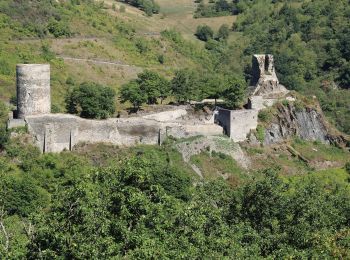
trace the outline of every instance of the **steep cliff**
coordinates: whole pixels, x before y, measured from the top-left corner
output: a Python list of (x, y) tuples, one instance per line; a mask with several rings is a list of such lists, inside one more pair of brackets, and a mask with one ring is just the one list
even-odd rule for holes
[(323, 143), (336, 145), (344, 147), (349, 145), (349, 138), (332, 127), (327, 121), (318, 105), (306, 106), (296, 103), (290, 102), (285, 104), (279, 103), (275, 105), (274, 109), (275, 109), (270, 120), (263, 127), (264, 131), (262, 136), (260, 136), (260, 140), (267, 145), (284, 141), (293, 137), (298, 137), (304, 140), (313, 141), (319, 141)]

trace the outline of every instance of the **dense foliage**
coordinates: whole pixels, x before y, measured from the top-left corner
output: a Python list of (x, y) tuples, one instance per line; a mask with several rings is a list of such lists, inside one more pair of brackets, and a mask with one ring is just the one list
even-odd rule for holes
[(0, 257), (9, 259), (22, 258), (91, 258), (104, 259), (116, 257), (123, 257), (140, 259), (151, 258), (200, 258), (204, 255), (213, 258), (227, 257), (236, 259), (269, 257), (276, 258), (348, 258), (350, 254), (349, 248), (350, 222), (350, 188), (347, 179), (340, 181), (330, 176), (326, 182), (316, 174), (289, 178), (278, 177), (275, 170), (267, 170), (239, 187), (231, 186), (221, 179), (213, 181), (197, 180), (195, 186), (183, 165), (177, 160), (180, 156), (166, 146), (162, 148), (138, 147), (128, 152), (120, 150), (113, 152), (117, 156), (95, 153), (90, 158), (69, 152), (40, 155), (37, 149), (28, 145), (24, 146), (20, 140), (13, 139), (6, 147), (6, 155), (0, 159), (0, 225)]
[(146, 102), (149, 104), (156, 104), (159, 98), (162, 104), (164, 99), (170, 95), (170, 84), (168, 80), (156, 73), (151, 71), (146, 70), (138, 75), (138, 79), (132, 80), (128, 83), (122, 86), (120, 93), (121, 100), (123, 103), (129, 101), (133, 106), (135, 110), (139, 109), (142, 104)]
[(136, 7), (144, 11), (148, 16), (153, 16), (151, 15), (155, 14), (159, 13), (160, 8), (158, 4), (153, 0), (119, 0), (121, 1)]
[(242, 33), (249, 40), (247, 46), (243, 49), (244, 54), (249, 56), (255, 53), (272, 53), (275, 57), (277, 72), (282, 83), (289, 88), (297, 90), (307, 94), (316, 94), (320, 99), (322, 107), (325, 111), (334, 121), (340, 129), (348, 133), (350, 132), (350, 123), (348, 103), (350, 96), (349, 91), (341, 90), (350, 88), (349, 73), (350, 58), (349, 53), (350, 32), (349, 28), (350, 22), (350, 6), (348, 0), (332, 1), (327, 0), (309, 1), (282, 1), (258, 0), (256, 1), (239, 1), (240, 14), (234, 25), (234, 30)]
[(115, 111), (115, 94), (114, 90), (109, 87), (94, 83), (82, 83), (80, 86), (74, 87), (72, 91), (68, 94), (66, 99), (67, 107), (67, 112), (74, 114), (79, 114), (81, 117), (90, 118), (104, 119), (112, 115)]
[(237, 0), (228, 0), (230, 1), (224, 0), (212, 0), (207, 4), (205, 4), (203, 0), (198, 0), (200, 1), (195, 1), (198, 3), (197, 8), (194, 14), (195, 19), (196, 18), (207, 17), (211, 17), (224, 16), (236, 14), (238, 10), (237, 9), (236, 4)]

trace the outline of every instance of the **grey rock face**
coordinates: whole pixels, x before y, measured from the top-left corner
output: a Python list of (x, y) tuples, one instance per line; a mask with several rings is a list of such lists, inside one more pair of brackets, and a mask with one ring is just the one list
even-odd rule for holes
[(308, 110), (303, 110), (303, 111), (295, 113), (298, 127), (298, 130), (297, 135), (303, 139), (312, 141), (316, 141), (316, 140), (320, 141), (324, 143), (329, 143), (327, 136), (327, 130), (323, 122), (322, 118), (320, 114), (314, 110), (306, 111)]
[(277, 122), (271, 123), (269, 127), (266, 128), (265, 133), (265, 137), (264, 144), (270, 144), (277, 143), (289, 138), (296, 136), (309, 141), (320, 141), (324, 143), (330, 144), (328, 131), (323, 118), (321, 114), (314, 109), (308, 109), (306, 108), (300, 111), (296, 111), (293, 106), (279, 106), (278, 111)]

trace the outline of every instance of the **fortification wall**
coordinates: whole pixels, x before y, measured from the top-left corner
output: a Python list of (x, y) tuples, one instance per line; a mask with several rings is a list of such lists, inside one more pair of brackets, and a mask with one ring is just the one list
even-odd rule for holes
[(230, 137), (232, 139), (236, 142), (246, 141), (248, 133), (252, 130), (256, 129), (258, 124), (258, 110), (250, 109), (252, 110), (235, 110), (231, 111), (230, 120), (231, 120)]
[(16, 66), (17, 90), (17, 117), (22, 119), (30, 115), (43, 114), (50, 113), (51, 109), (50, 86), (50, 65), (46, 64), (20, 64)]
[(111, 143), (116, 145), (131, 146), (137, 144), (158, 144), (162, 142), (167, 135), (172, 135), (177, 138), (194, 136), (199, 135), (218, 135), (222, 134), (222, 128), (217, 125), (195, 125), (170, 122), (163, 123), (158, 121), (141, 118), (115, 119), (99, 120), (87, 120), (76, 116), (64, 114), (48, 114), (44, 115), (27, 116), (25, 120), (27, 124), (29, 133), (33, 135), (36, 144), (42, 152), (59, 152), (65, 149), (70, 150), (75, 145), (80, 142), (94, 143), (99, 142)]

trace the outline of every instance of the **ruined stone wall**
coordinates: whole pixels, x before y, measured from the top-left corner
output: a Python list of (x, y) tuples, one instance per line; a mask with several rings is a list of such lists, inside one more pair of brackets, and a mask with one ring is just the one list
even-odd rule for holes
[(245, 141), (249, 132), (257, 128), (258, 120), (258, 110), (251, 109), (249, 110), (235, 110), (231, 111), (230, 119), (231, 125), (230, 134), (230, 138), (237, 142)]
[(43, 114), (50, 113), (51, 109), (50, 86), (50, 65), (46, 64), (20, 64), (16, 66), (17, 88), (17, 118), (24, 118), (30, 115)]
[(250, 89), (251, 95), (258, 95), (266, 97), (281, 94), (286, 94), (288, 91), (284, 86), (280, 84), (276, 74), (274, 63), (273, 55), (267, 55), (253, 55), (252, 60), (252, 78), (250, 84)]
[(256, 129), (258, 122), (258, 114), (259, 110), (255, 109), (230, 110), (218, 108), (218, 113), (216, 119), (217, 123), (223, 127), (225, 132), (233, 141), (238, 142), (245, 141), (250, 131)]
[(158, 144), (162, 142), (168, 134), (177, 138), (194, 136), (199, 135), (218, 135), (222, 134), (222, 128), (217, 125), (194, 125), (175, 122), (160, 122), (153, 120), (135, 117), (133, 118), (98, 120), (87, 120), (73, 115), (61, 114), (47, 114), (43, 115), (26, 116), (25, 120), (27, 124), (29, 133), (34, 137), (36, 144), (42, 152), (59, 152), (65, 149), (69, 150), (75, 145), (80, 142), (94, 143), (99, 142), (111, 143), (117, 145), (130, 146), (138, 144)]

